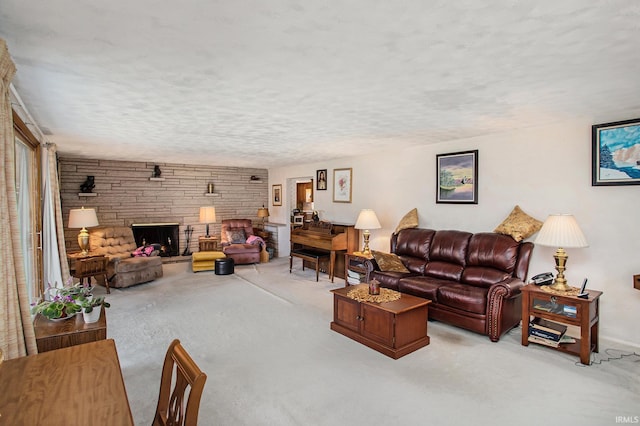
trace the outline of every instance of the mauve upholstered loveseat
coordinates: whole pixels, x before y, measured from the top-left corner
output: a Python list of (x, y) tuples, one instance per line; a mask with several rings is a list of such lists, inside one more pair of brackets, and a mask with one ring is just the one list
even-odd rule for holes
[(402, 230), (391, 236), (391, 252), (396, 254), (409, 272), (381, 272), (375, 259), (369, 262), (370, 273), (369, 279), (377, 279), (383, 287), (431, 300), (429, 307), (429, 319), (437, 320), (489, 336), (495, 343), (503, 334), (519, 324), (521, 317), (521, 288), (526, 280), (533, 244), (529, 242), (516, 242), (511, 236), (494, 233), (472, 233), (454, 230), (436, 230), (411, 228)]
[(133, 257), (133, 253), (137, 248), (132, 229), (124, 226), (113, 226), (111, 227), (98, 227), (90, 229), (90, 249), (91, 254), (104, 255), (109, 258), (107, 273), (110, 287), (121, 288), (151, 281), (163, 276), (162, 259), (158, 255)]

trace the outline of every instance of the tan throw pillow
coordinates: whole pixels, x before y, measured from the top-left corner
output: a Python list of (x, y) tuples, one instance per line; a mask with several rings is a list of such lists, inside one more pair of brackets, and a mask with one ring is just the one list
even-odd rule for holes
[(401, 260), (396, 254), (390, 253), (386, 253), (375, 251), (371, 251), (381, 271), (402, 272), (410, 272), (404, 265)]
[(396, 234), (403, 229), (414, 228), (418, 227), (418, 217), (417, 208), (414, 208), (405, 215), (401, 220), (395, 229), (394, 234)]
[(246, 236), (245, 232), (243, 228), (233, 228), (226, 231), (226, 234), (228, 242), (232, 244), (242, 244), (246, 242)]
[(520, 209), (520, 208), (517, 204), (509, 215), (493, 232), (509, 235), (516, 241), (519, 242), (529, 237), (539, 231), (542, 226), (542, 222), (528, 215)]

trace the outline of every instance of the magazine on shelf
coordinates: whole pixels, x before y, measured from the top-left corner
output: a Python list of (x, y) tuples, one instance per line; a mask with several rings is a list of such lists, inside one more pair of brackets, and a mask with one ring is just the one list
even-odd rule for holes
[(560, 343), (559, 341), (555, 341), (532, 335), (528, 335), (528, 341), (556, 348), (558, 347)]
[(569, 336), (563, 335), (558, 342), (550, 339), (547, 339), (533, 335), (528, 335), (528, 341), (552, 347), (557, 348), (562, 344), (576, 343), (576, 339)]
[(548, 320), (539, 317), (535, 317), (530, 323), (531, 327), (544, 331), (555, 334), (559, 336), (563, 334), (567, 331), (567, 326), (563, 324)]
[(530, 327), (529, 330), (529, 335), (551, 340), (555, 341), (559, 341), (562, 335), (553, 333), (543, 330), (538, 329), (534, 327)]

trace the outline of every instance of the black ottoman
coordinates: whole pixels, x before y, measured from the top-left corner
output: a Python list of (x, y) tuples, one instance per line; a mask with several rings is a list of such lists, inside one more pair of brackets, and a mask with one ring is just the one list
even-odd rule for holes
[(234, 273), (234, 259), (230, 258), (215, 259), (215, 275), (228, 275)]

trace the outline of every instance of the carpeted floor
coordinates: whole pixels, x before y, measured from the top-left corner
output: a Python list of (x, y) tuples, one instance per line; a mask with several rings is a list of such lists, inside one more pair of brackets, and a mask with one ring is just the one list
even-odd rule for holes
[[(577, 358), (538, 345), (520, 346), (520, 329), (513, 330), (495, 344), (486, 337), (437, 322), (429, 322), (430, 345), (396, 361), (330, 330), (333, 302), (330, 290), (345, 285), (339, 278), (332, 285), (324, 274), (317, 284), (314, 271), (297, 268), (289, 275), (287, 259), (276, 259), (267, 264), (236, 266), (234, 275), (219, 276), (210, 271), (192, 274), (189, 263), (164, 264), (163, 279), (122, 290), (115, 289), (109, 297), (108, 337), (115, 339), (136, 425), (151, 425), (157, 399), (162, 360), (172, 338), (178, 338), (208, 377), (200, 409), (199, 424), (204, 425), (497, 425), (567, 425), (614, 425), (620, 417), (640, 416), (640, 357), (634, 356), (582, 367)], [(614, 347), (628, 353), (631, 349), (600, 342), (601, 353), (593, 356), (597, 360), (608, 357), (604, 350)], [(618, 356), (621, 351), (612, 349), (611, 356)]]

